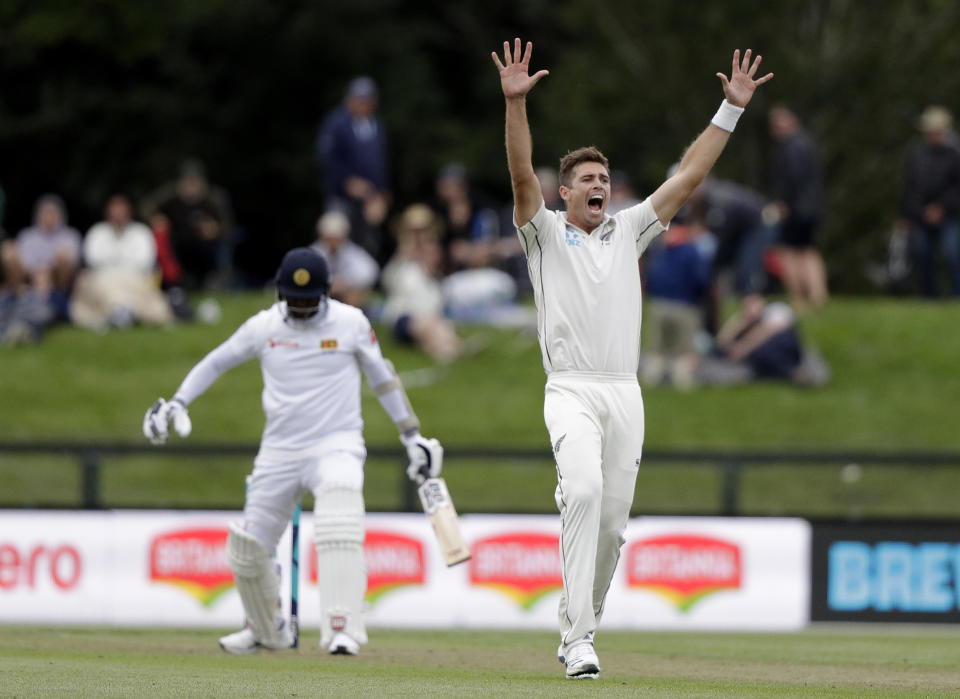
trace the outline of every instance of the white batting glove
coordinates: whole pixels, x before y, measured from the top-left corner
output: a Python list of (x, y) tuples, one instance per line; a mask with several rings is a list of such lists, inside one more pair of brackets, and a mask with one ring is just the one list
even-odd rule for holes
[(437, 439), (427, 439), (417, 432), (409, 436), (401, 436), (401, 441), (405, 445), (410, 463), (406, 470), (408, 477), (417, 484), (421, 484), (428, 478), (435, 478), (441, 473), (443, 458), (443, 448)]
[(180, 401), (176, 399), (169, 401), (160, 398), (147, 410), (143, 422), (143, 434), (152, 444), (161, 445), (165, 443), (169, 435), (169, 424), (172, 420), (175, 431), (181, 437), (188, 437), (192, 430), (192, 424), (186, 406)]

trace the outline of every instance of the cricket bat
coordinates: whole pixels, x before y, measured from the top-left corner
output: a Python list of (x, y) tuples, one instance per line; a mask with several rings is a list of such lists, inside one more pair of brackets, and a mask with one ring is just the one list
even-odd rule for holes
[(469, 548), (462, 535), (457, 514), (444, 479), (440, 478), (428, 478), (417, 490), (425, 513), (431, 522), (445, 561), (448, 567), (468, 560), (471, 556)]

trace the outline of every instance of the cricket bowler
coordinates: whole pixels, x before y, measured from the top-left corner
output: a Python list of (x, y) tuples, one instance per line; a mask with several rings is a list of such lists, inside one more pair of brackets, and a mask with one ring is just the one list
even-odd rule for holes
[(567, 211), (547, 211), (532, 161), (532, 141), (526, 111), (526, 95), (549, 71), (528, 74), (533, 44), (516, 38), (513, 45), (504, 41), (502, 62), (496, 51), (491, 54), (499, 73), (506, 106), (506, 152), (514, 199), (514, 222), (525, 253), (538, 315), (538, 335), (546, 377), (544, 417), (555, 457), (558, 479), (555, 496), (561, 519), (560, 555), (563, 586), (559, 605), (560, 645), (557, 653), (569, 679), (596, 679), (601, 671), (593, 640), (604, 608), (604, 601), (619, 557), (641, 457), (644, 433), (644, 407), (637, 375), (640, 349), (641, 289), (638, 260), (651, 241), (661, 233), (714, 164), (757, 87), (774, 77), (770, 74), (754, 79), (762, 57), (734, 51), (730, 78), (717, 72), (725, 98), (709, 125), (686, 150), (675, 173), (642, 202), (613, 216), (605, 214), (611, 192), (609, 162), (594, 146), (566, 153), (559, 165), (559, 192)]
[(170, 422), (181, 437), (187, 437), (193, 428), (186, 408), (228, 370), (255, 357), (260, 361), (263, 382), (262, 405), (267, 419), (252, 472), (248, 477), (242, 524), (231, 523), (226, 552), (248, 622), (242, 630), (219, 639), (222, 649), (231, 654), (250, 654), (262, 649), (279, 650), (291, 647), (294, 638), (289, 624), (278, 614), (279, 580), (274, 563), (277, 544), (304, 492), (312, 492), (314, 499), (314, 540), (317, 556), (321, 617), (321, 647), (333, 654), (355, 655), (368, 638), (361, 613), (367, 580), (363, 547), (364, 535), (363, 467), (366, 454), (361, 413), (361, 372), (396, 425), (410, 458), (409, 477), (419, 483), (441, 472), (443, 450), (437, 439), (425, 439), (392, 364), (384, 358), (368, 320), (359, 309), (329, 298), (330, 275), (324, 258), (311, 248), (294, 248), (284, 256), (276, 275), (277, 302), (248, 319), (233, 335), (194, 366), (170, 400), (159, 399), (144, 415), (143, 434), (156, 445), (167, 442)]

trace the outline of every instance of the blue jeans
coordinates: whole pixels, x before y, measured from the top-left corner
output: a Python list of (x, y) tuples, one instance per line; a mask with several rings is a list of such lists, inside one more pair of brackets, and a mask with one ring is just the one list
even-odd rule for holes
[(920, 275), (920, 287), (923, 295), (929, 297), (939, 297), (939, 288), (935, 248), (939, 242), (940, 252), (948, 267), (952, 296), (960, 296), (960, 226), (956, 219), (946, 219), (940, 227), (934, 227), (915, 225), (911, 228), (910, 236), (913, 259)]

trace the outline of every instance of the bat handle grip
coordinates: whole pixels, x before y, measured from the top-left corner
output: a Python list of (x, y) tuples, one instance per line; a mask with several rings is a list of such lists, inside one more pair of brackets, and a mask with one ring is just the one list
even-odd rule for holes
[(422, 475), (425, 480), (430, 478), (430, 470), (428, 464), (423, 464), (417, 471)]

